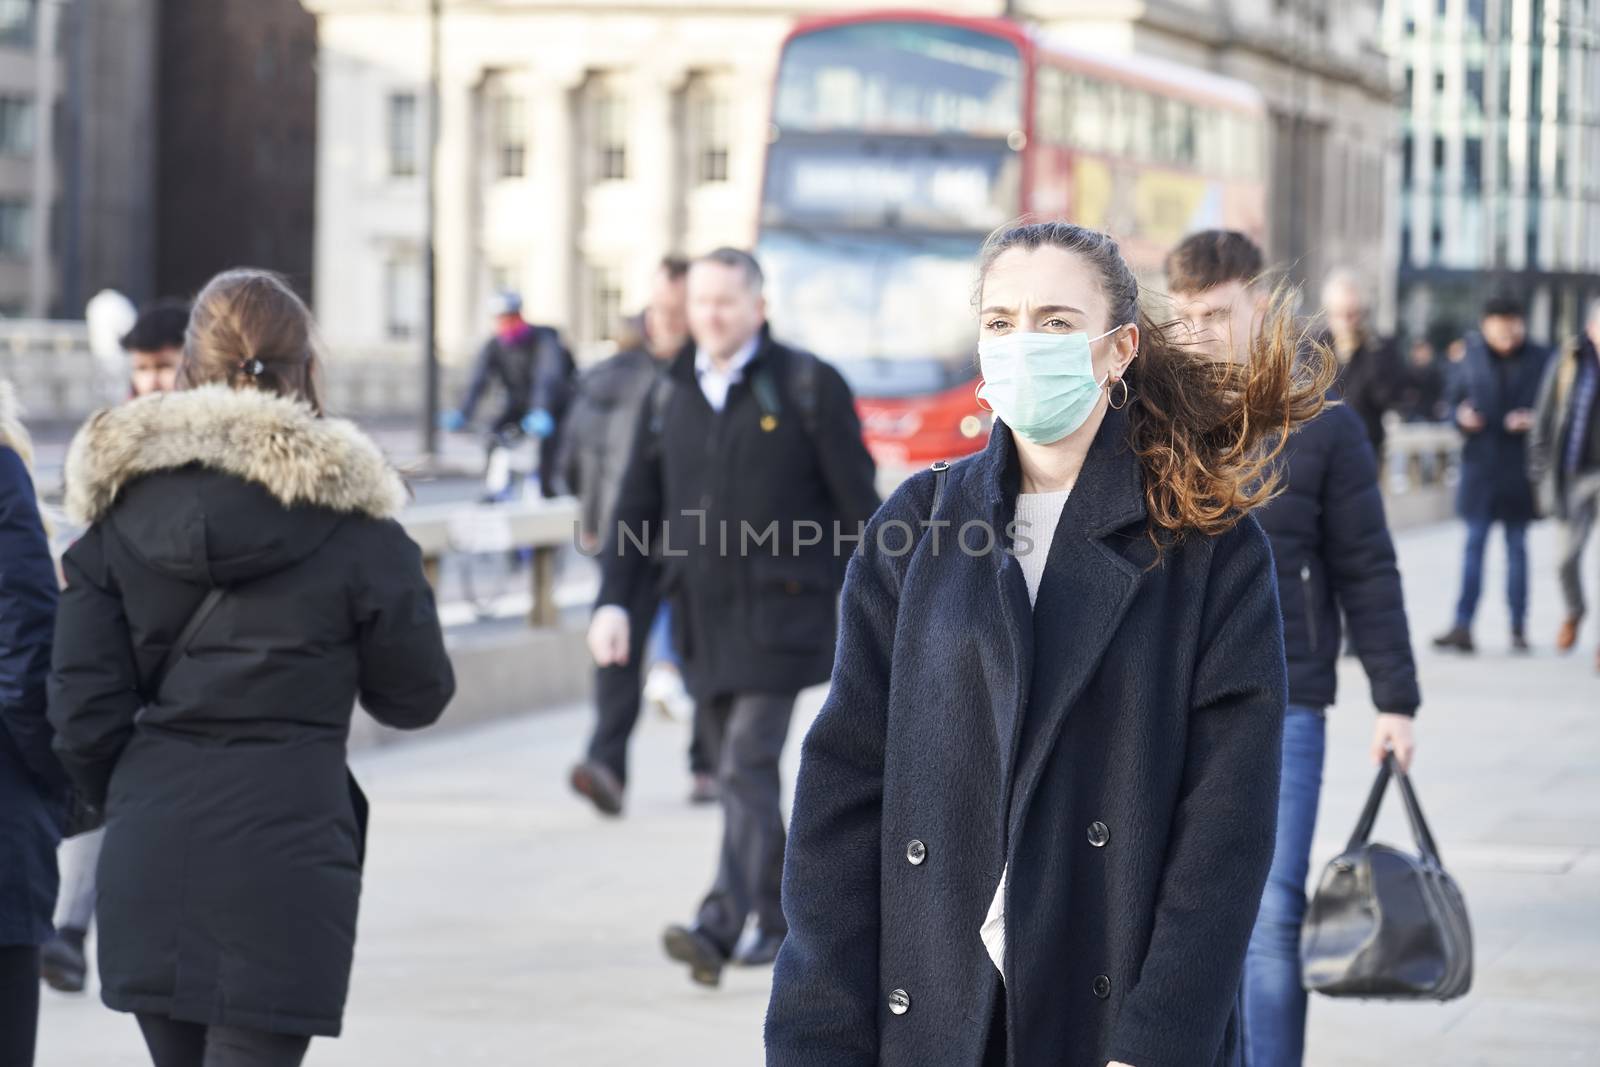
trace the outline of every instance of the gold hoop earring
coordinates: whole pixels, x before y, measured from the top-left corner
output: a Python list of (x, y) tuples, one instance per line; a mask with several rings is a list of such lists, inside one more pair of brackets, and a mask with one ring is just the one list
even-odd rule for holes
[(975, 387), (974, 394), (975, 402), (980, 409), (986, 412), (993, 413), (993, 408), (981, 395), (981, 390), (985, 382), (980, 379), (979, 384)]
[(1112, 401), (1112, 390), (1109, 387), (1107, 393), (1108, 399), (1108, 405), (1114, 410), (1122, 410), (1128, 403), (1130, 392), (1125, 378), (1119, 377), (1113, 380), (1111, 388), (1114, 388), (1119, 384), (1122, 388), (1122, 394), (1121, 403)]

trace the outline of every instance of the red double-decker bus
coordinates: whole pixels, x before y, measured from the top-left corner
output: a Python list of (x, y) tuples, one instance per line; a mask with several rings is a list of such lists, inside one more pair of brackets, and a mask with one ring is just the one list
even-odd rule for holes
[(975, 402), (977, 332), (971, 298), (975, 255), (987, 231), (1021, 214), (1066, 219), (1114, 234), (1142, 280), (1157, 281), (1165, 250), (1196, 229), (1223, 226), (1261, 236), (1265, 226), (1264, 106), (1258, 93), (1243, 83), (1160, 60), (1091, 54), (1008, 21), (890, 11), (804, 21), (786, 38), (776, 78), (757, 249), (769, 277), (770, 319), (786, 339), (815, 350), (840, 368), (855, 389), (868, 443), (881, 464), (898, 469), (976, 451), (987, 440), (988, 418)]

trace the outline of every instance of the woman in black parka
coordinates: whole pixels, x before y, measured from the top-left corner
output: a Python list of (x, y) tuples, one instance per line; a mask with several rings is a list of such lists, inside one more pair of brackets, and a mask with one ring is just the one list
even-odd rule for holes
[(790, 930), (778, 960), (766, 1032), (769, 1067), (1035, 1067), (1207, 1067), (1241, 1062), (1238, 1007), (1244, 956), (1272, 855), (1286, 682), (1281, 620), (1270, 548), (1248, 510), (1271, 496), (1272, 441), (1317, 412), (1329, 369), (1317, 358), (1297, 368), (1289, 308), (1275, 305), (1257, 356), (1244, 366), (1214, 363), (1139, 312), (1137, 284), (1111, 238), (1062, 222), (1013, 226), (992, 236), (981, 258), (979, 348), (984, 396), (998, 415), (987, 450), (948, 469), (912, 477), (877, 514), (849, 568), (831, 694), (804, 744), (782, 893)]
[(46, 711), (46, 682), (58, 585), (29, 469), (30, 441), (19, 420), (10, 384), (0, 379), (0, 1067), (29, 1067), (33, 1061), (39, 999), (39, 946), (52, 934), (51, 917), (57, 889), (56, 849), (66, 814), (67, 780), (51, 748)]
[[(157, 1067), (298, 1064), (312, 1035), (338, 1035), (353, 954), (365, 829), (365, 803), (346, 768), (346, 743), (355, 700), (386, 725), (413, 729), (435, 722), (453, 693), (453, 677), (418, 550), (393, 518), (407, 498), (403, 484), (375, 446), (349, 423), (320, 417), (310, 314), (279, 278), (261, 271), (232, 271), (214, 278), (195, 303), (176, 391), (95, 415), (72, 443), (66, 470), (68, 511), (91, 527), (68, 553), (49, 691), (57, 750), (85, 798), (107, 812), (98, 904), (101, 995), (110, 1008), (136, 1013)], [(224, 591), (184, 646), (179, 637), (214, 588)]]

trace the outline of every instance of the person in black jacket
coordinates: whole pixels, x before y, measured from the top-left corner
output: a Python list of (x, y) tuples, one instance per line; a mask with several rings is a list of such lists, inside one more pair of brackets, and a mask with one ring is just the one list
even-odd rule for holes
[(459, 410), (444, 413), (441, 421), (446, 430), (460, 431), (471, 419), (491, 384), (498, 381), (504, 392), (504, 405), (491, 426), (497, 438), (527, 434), (538, 440), (538, 472), (542, 497), (551, 498), (561, 493), (559, 458), (560, 431), (569, 406), (576, 372), (575, 362), (553, 327), (531, 325), (523, 317), (521, 296), (511, 291), (497, 295), (493, 303), (497, 331), (481, 348), (467, 392)]
[(1315, 415), (1332, 369), (1297, 382), (1292, 339), (1248, 364), (1222, 366), (1184, 346), (1139, 308), (1139, 283), (1110, 237), (1063, 222), (999, 230), (980, 256), (979, 360), (995, 426), (985, 452), (907, 480), (876, 515), (849, 566), (831, 692), (803, 747), (782, 896), (791, 931), (778, 959), (765, 1033), (768, 1067), (1032, 1067), (1220, 1067), (1241, 1062), (1240, 985), (1247, 945), (1271, 859), (1286, 678), (1276, 584), (1268, 540), (1247, 512), (1265, 499), (1266, 434)]
[(33, 1062), (39, 1000), (39, 948), (52, 934), (51, 914), (57, 891), (56, 849), (66, 817), (67, 778), (51, 747), (51, 732), (46, 717), (46, 686), (58, 584), (28, 467), (30, 439), (21, 425), (11, 385), (0, 379), (0, 1067), (29, 1067)]
[(1452, 382), (1447, 401), (1464, 436), (1456, 505), (1467, 527), (1461, 588), (1453, 627), (1432, 641), (1435, 647), (1471, 654), (1475, 649), (1472, 627), (1482, 586), (1483, 562), (1491, 527), (1503, 524), (1507, 553), (1507, 594), (1510, 611), (1512, 651), (1523, 654), (1530, 650), (1525, 627), (1528, 604), (1527, 526), (1537, 517), (1533, 487), (1528, 468), (1528, 437), (1535, 424), (1534, 409), (1550, 354), (1547, 348), (1527, 340), (1525, 311), (1520, 299), (1502, 295), (1486, 301), (1480, 332), (1469, 337), (1460, 372)]
[(67, 511), (90, 528), (69, 551), (49, 689), (57, 750), (84, 798), (107, 813), (98, 905), (101, 997), (114, 1010), (135, 1013), (157, 1067), (299, 1064), (312, 1036), (339, 1034), (353, 953), (365, 841), (365, 800), (346, 768), (346, 742), (355, 700), (385, 725), (418, 729), (435, 721), (453, 693), (454, 680), (418, 549), (393, 518), (407, 499), (406, 488), (376, 447), (349, 423), (321, 417), (308, 312), (277, 276), (248, 270), (219, 274), (196, 300), (176, 393), (144, 399), (93, 416), (71, 445), (66, 466)]
[[(583, 374), (563, 438), (565, 479), (580, 500), (579, 539), (585, 550), (596, 553), (611, 522), (646, 397), (687, 341), (687, 259), (667, 256), (653, 279), (650, 301), (639, 321), (637, 333), (621, 351)], [(593, 800), (604, 814), (620, 814), (627, 775), (627, 748), (641, 709), (641, 688), (646, 699), (678, 719), (700, 714), (686, 690), (670, 635), (670, 608), (663, 606), (657, 578), (637, 583), (638, 601), (628, 605), (630, 648), (623, 662), (595, 668), (597, 720), (583, 759), (568, 776), (578, 793)], [(692, 778), (691, 803), (716, 803), (715, 753), (703, 751), (706, 729), (694, 730), (689, 757)], [(647, 681), (643, 671), (647, 645), (652, 661)]]
[(1405, 371), (1393, 342), (1377, 334), (1369, 324), (1364, 287), (1353, 271), (1338, 270), (1331, 273), (1323, 285), (1321, 299), (1326, 328), (1319, 341), (1334, 353), (1338, 365), (1337, 386), (1339, 398), (1359, 417), (1381, 468), (1386, 434), (1383, 417), (1397, 402)]
[[(1323, 772), (1326, 708), (1335, 701), (1342, 616), (1366, 671), (1377, 716), (1371, 748), (1375, 763), (1390, 749), (1407, 768), (1414, 753), (1412, 722), (1420, 697), (1394, 546), (1386, 523), (1375, 458), (1360, 419), (1349, 406), (1336, 404), (1289, 436), (1273, 468), (1282, 493), (1256, 513), (1271, 545), (1277, 574), (1289, 684), (1273, 863), (1245, 965), (1245, 1034), (1248, 1062), (1295, 1067), (1303, 1060), (1307, 1000), (1300, 974), (1300, 931), (1307, 905), (1305, 889)], [(1265, 263), (1260, 249), (1243, 233), (1210, 230), (1184, 239), (1165, 262), (1169, 291), (1191, 329), (1193, 345), (1224, 361), (1248, 362), (1256, 328), (1271, 303), (1261, 279)]]
[(696, 260), (689, 271), (690, 342), (646, 401), (601, 563), (604, 577), (588, 636), (598, 665), (622, 664), (631, 654), (628, 610), (655, 572), (645, 534), (656, 538), (686, 683), (714, 726), (724, 826), (718, 873), (693, 925), (668, 927), (663, 941), (670, 957), (689, 966), (693, 980), (715, 986), (752, 914), (759, 932), (737, 961), (749, 965), (770, 963), (787, 929), (778, 891), (785, 846), (778, 767), (797, 692), (826, 680), (833, 660), (841, 536), (854, 536), (879, 504), (872, 460), (866, 449), (849, 388), (838, 372), (814, 356), (780, 344), (766, 328), (760, 265), (746, 252), (722, 248)]

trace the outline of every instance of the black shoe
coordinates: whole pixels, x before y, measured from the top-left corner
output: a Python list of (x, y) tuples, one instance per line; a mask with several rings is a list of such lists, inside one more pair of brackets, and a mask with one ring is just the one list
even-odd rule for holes
[(671, 925), (663, 932), (663, 946), (668, 958), (689, 966), (691, 979), (696, 983), (709, 987), (719, 986), (723, 967), (728, 963), (727, 956), (715, 942), (700, 928)]
[(1514, 653), (1519, 654), (1527, 654), (1531, 653), (1532, 649), (1524, 631), (1520, 630), (1513, 630), (1511, 638), (1511, 648)]
[(695, 774), (688, 799), (690, 804), (698, 806), (710, 805), (718, 803), (720, 799), (720, 788), (715, 776), (707, 774)]
[(1433, 639), (1433, 647), (1440, 649), (1451, 649), (1469, 654), (1476, 651), (1470, 631), (1463, 627), (1457, 625), (1444, 634)]
[(785, 934), (775, 934), (758, 931), (757, 936), (746, 944), (742, 950), (736, 952), (733, 961), (735, 965), (743, 967), (759, 967), (773, 965), (785, 938)]
[(623, 787), (616, 775), (606, 766), (594, 761), (586, 761), (574, 766), (570, 774), (570, 785), (575, 792), (591, 801), (597, 810), (604, 815), (614, 817), (621, 814), (623, 803)]
[(85, 989), (87, 965), (84, 949), (85, 931), (66, 928), (58, 931), (41, 949), (41, 977), (52, 989), (67, 993), (81, 993)]

